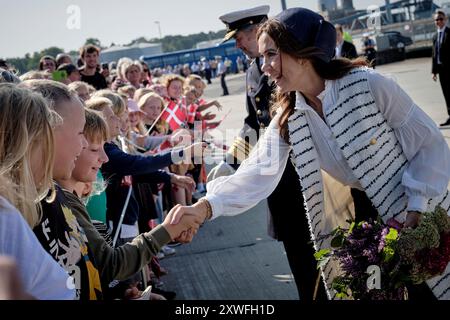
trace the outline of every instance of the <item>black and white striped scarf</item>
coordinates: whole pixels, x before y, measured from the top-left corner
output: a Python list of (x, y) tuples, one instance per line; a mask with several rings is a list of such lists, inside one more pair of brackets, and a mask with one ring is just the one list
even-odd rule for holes
[[(329, 126), (347, 162), (371, 201), (385, 223), (391, 216), (403, 223), (408, 201), (402, 181), (403, 172), (409, 163), (393, 131), (389, 126), (376, 105), (368, 83), (368, 68), (357, 68), (342, 78), (333, 83), (338, 89), (338, 98), (326, 115)], [(310, 225), (311, 237), (314, 243), (315, 250), (330, 248), (331, 237), (326, 237), (337, 225), (329, 219), (324, 211), (324, 196), (322, 174), (317, 151), (314, 145), (307, 119), (303, 110), (296, 109), (289, 119), (288, 123), (291, 143), (293, 150), (291, 158), (295, 165), (303, 188), (303, 194), (305, 201), (305, 207)], [(443, 276), (435, 277), (427, 282), (435, 295), (439, 299), (450, 299), (450, 263)], [(335, 293), (331, 288), (332, 279), (340, 273), (338, 263), (334, 260), (330, 260), (322, 269), (322, 275), (328, 290), (328, 294), (331, 299), (335, 298)], [(444, 194), (429, 200), (427, 210), (432, 211), (438, 204), (449, 212), (450, 206), (450, 197), (447, 190)]]

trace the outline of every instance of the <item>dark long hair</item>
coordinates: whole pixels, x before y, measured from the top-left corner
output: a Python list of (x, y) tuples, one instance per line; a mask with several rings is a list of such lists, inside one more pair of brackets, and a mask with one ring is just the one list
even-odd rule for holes
[[(365, 58), (358, 58), (354, 60), (350, 60), (345, 58), (339, 58), (326, 62), (320, 58), (324, 55), (323, 51), (316, 47), (309, 47), (303, 48), (295, 38), (287, 30), (284, 25), (275, 19), (269, 19), (260, 27), (257, 33), (257, 40), (264, 32), (272, 39), (279, 50), (297, 59), (306, 59), (310, 61), (315, 71), (322, 79), (331, 80), (336, 80), (341, 78), (353, 69), (357, 67), (367, 66), (369, 65)], [(272, 104), (271, 111), (272, 117), (279, 106), (283, 110), (279, 123), (281, 136), (289, 143), (288, 127), (287, 124), (289, 116), (294, 112), (295, 102), (295, 92), (291, 92), (281, 93), (277, 91), (272, 97)]]

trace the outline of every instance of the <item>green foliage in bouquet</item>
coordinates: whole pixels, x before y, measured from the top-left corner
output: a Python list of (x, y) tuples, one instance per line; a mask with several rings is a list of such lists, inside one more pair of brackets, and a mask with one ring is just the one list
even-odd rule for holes
[[(403, 229), (401, 224), (391, 218), (386, 224), (381, 220), (357, 223), (352, 222), (347, 230), (339, 227), (332, 232), (331, 248), (318, 251), (315, 255), (319, 267), (323, 267), (331, 258), (337, 259), (343, 272), (333, 280), (332, 287), (337, 293), (336, 298), (371, 300), (381, 300), (404, 299), (407, 295), (406, 285), (421, 283), (443, 273), (450, 260), (450, 219), (444, 209), (437, 207), (434, 212), (424, 213), (416, 229), (407, 228)], [(370, 266), (378, 266), (381, 275), (380, 288), (368, 288), (369, 275), (367, 271)]]

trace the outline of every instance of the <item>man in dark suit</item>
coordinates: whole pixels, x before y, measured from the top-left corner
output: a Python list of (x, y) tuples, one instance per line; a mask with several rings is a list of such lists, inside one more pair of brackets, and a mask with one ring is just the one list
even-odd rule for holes
[(437, 28), (437, 31), (433, 38), (432, 55), (432, 77), (435, 82), (437, 80), (437, 76), (439, 73), (439, 79), (446, 103), (449, 118), (443, 123), (439, 125), (444, 126), (450, 125), (450, 29), (446, 26), (447, 20), (446, 14), (442, 10), (437, 10), (434, 16), (435, 24)]
[(344, 34), (342, 26), (337, 24), (336, 26), (335, 24), (336, 34), (336, 52), (335, 57), (337, 58), (341, 57), (350, 59), (354, 59), (358, 57), (356, 49), (354, 45), (350, 42), (344, 40)]

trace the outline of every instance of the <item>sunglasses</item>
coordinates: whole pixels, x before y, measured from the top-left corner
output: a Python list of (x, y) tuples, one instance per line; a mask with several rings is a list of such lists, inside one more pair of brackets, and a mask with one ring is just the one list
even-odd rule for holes
[(442, 21), (445, 19), (443, 18), (436, 18), (435, 21)]

